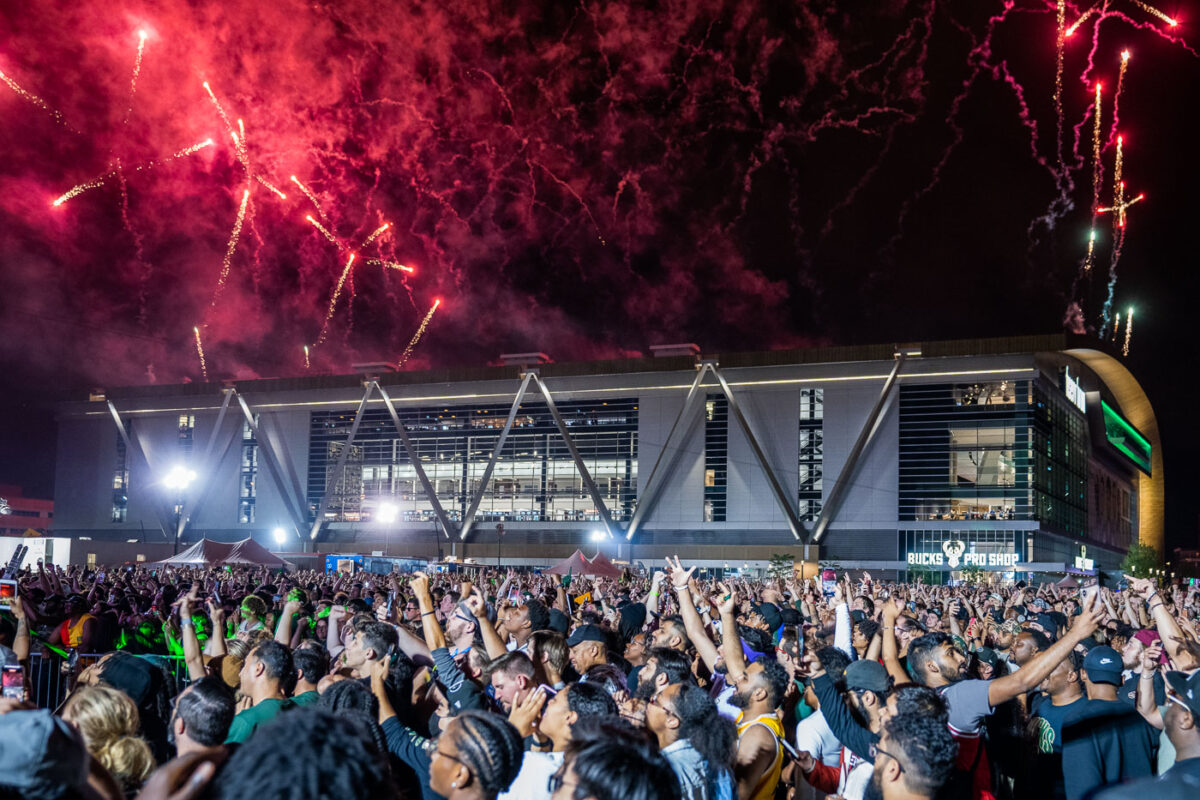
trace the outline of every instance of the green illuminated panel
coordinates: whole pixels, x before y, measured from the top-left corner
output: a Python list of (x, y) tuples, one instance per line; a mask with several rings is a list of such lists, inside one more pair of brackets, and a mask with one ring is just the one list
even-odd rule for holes
[(1142, 434), (1116, 411), (1105, 402), (1101, 401), (1106, 439), (1110, 444), (1123, 454), (1137, 467), (1149, 475), (1151, 471), (1151, 445)]

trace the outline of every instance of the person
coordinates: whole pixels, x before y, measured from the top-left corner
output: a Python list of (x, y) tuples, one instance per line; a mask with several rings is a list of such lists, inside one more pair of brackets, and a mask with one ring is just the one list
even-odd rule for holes
[(155, 761), (150, 747), (139, 735), (139, 717), (136, 705), (126, 694), (107, 685), (80, 686), (68, 699), (63, 710), (63, 719), (78, 728), (89, 753), (118, 781), (124, 791), (129, 793), (137, 790), (155, 768)]
[[(846, 692), (844, 702), (832, 694), (830, 682), (823, 681), (817, 690), (822, 707), (828, 712), (827, 719), (833, 732), (843, 742), (849, 742), (857, 733), (861, 738), (864, 731), (878, 736), (886, 713), (886, 703), (892, 688), (891, 677), (882, 665), (874, 661), (855, 661), (847, 667), (844, 674)], [(836, 794), (851, 800), (861, 800), (871, 779), (872, 772), (870, 747), (862, 737), (857, 748), (867, 750), (866, 755), (860, 755), (848, 745), (841, 748), (838, 767), (834, 768), (818, 762), (813, 754), (801, 751), (797, 762), (807, 781), (816, 788), (829, 794)]]
[(58, 645), (86, 653), (96, 653), (100, 633), (98, 621), (87, 611), (87, 600), (80, 594), (70, 594), (66, 600), (67, 618), (52, 631), (49, 641), (51, 645)]
[(396, 652), (398, 641), (397, 633), (391, 625), (376, 621), (367, 621), (353, 635), (342, 652), (340, 660), (340, 668), (348, 669), (353, 677), (360, 678), (367, 677), (368, 673), (365, 667), (366, 662), (381, 660)]
[(292, 655), (296, 678), (291, 700), (294, 704), (302, 707), (316, 704), (319, 698), (318, 685), (329, 669), (329, 661), (327, 653), (323, 645), (317, 642), (310, 642), (294, 651)]
[(938, 718), (914, 713), (903, 713), (889, 719), (883, 726), (879, 744), (875, 746), (874, 768), (871, 781), (874, 796), (887, 800), (933, 800), (950, 780), (956, 766), (958, 745), (950, 731)]
[(1157, 736), (1151, 725), (1133, 708), (1118, 698), (1118, 688), (1122, 682), (1122, 663), (1120, 654), (1109, 646), (1091, 648), (1084, 660), (1082, 676), (1087, 696), (1086, 702), (1076, 708), (1063, 719), (1063, 765), (1065, 789), (1068, 800), (1083, 798), (1102, 785), (1148, 776), (1153, 773), (1153, 752)]
[(180, 693), (175, 702), (169, 729), (171, 740), (180, 756), (195, 753), (210, 755), (220, 751), (226, 741), (236, 710), (234, 698), (222, 680), (212, 676), (206, 676), (191, 684)]
[[(583, 719), (617, 716), (617, 704), (610, 695), (598, 686), (578, 681), (547, 700), (545, 688), (539, 688), (524, 704), (526, 713), (541, 711), (534, 735), (534, 745), (540, 748), (549, 748), (548, 752), (544, 751), (533, 751), (526, 753), (518, 775), (506, 792), (501, 796), (502, 800), (531, 800), (548, 798), (547, 780), (560, 766), (576, 725)], [(523, 732), (519, 714), (509, 718), (516, 718), (518, 731)]]
[(250, 738), (256, 729), (279, 714), (295, 707), (287, 695), (287, 683), (293, 676), (292, 658), (288, 648), (271, 639), (260, 642), (250, 653), (243, 664), (240, 674), (240, 688), (244, 702), (249, 705), (236, 715), (231, 723), (226, 743), (241, 743)]
[(649, 651), (645, 668), (642, 670), (637, 692), (633, 695), (642, 700), (648, 700), (670, 685), (693, 681), (691, 660), (681, 651), (667, 647), (655, 647)]
[(670, 771), (671, 767), (664, 757), (649, 746), (632, 737), (598, 738), (581, 743), (572, 749), (550, 780), (552, 800), (680, 800), (680, 790), (676, 781), (662, 781), (662, 776)]
[(1080, 679), (1083, 659), (1078, 652), (1072, 652), (1050, 672), (1039, 687), (1041, 693), (1035, 696), (1031, 707), (1034, 754), (1026, 768), (1021, 794), (1028, 791), (1039, 791), (1056, 800), (1064, 800), (1066, 793), (1062, 766), (1063, 743), (1062, 726), (1067, 716), (1076, 712), (1087, 701)]
[(590, 668), (596, 665), (608, 663), (607, 652), (607, 637), (602, 628), (596, 625), (586, 624), (577, 627), (567, 639), (571, 663), (577, 674), (584, 676)]
[(543, 602), (529, 597), (520, 606), (509, 606), (502, 618), (501, 630), (507, 637), (507, 646), (509, 650), (519, 650), (528, 656), (529, 642), (532, 632), (549, 628), (549, 612)]
[(686, 653), (691, 646), (682, 617), (666, 617), (660, 619), (659, 625), (651, 635), (651, 646), (655, 648), (669, 648)]
[(649, 699), (645, 717), (646, 727), (655, 735), (661, 754), (666, 757), (679, 781), (683, 800), (713, 800), (733, 796), (736, 791), (732, 769), (737, 734), (733, 724), (719, 714), (715, 703), (705, 691), (690, 683), (678, 682), (666, 686)]
[(741, 800), (763, 800), (773, 797), (781, 775), (783, 760), (782, 741), (784, 734), (777, 712), (786, 692), (789, 680), (786, 671), (773, 659), (761, 657), (743, 671), (735, 683), (736, 689), (729, 702), (743, 711), (737, 725), (738, 743), (735, 773), (738, 786), (738, 795)]
[[(966, 656), (953, 646), (952, 637), (940, 632), (927, 634), (912, 641), (909, 650), (909, 670), (917, 681), (938, 691), (946, 701), (949, 711), (949, 726), (959, 743), (959, 769), (973, 775), (976, 796), (990, 795), (991, 773), (980, 735), (983, 720), (1000, 705), (1035, 689), (1078, 643), (1095, 631), (1105, 613), (1097, 593), (1082, 611), (1066, 634), (1015, 672), (987, 681), (965, 679), (968, 662)], [(896, 657), (896, 645), (887, 624), (889, 613), (893, 618), (899, 611), (898, 600), (885, 606), (883, 657), (893, 675), (900, 671)]]
[(498, 716), (476, 711), (466, 711), (453, 718), (434, 744), (430, 754), (429, 780), (431, 789), (449, 800), (494, 800), (513, 783), (521, 768), (523, 757), (522, 740), (516, 729), (506, 720)]
[(515, 650), (506, 653), (489, 665), (490, 681), (493, 691), (494, 698), (501, 706), (506, 713), (510, 712), (514, 705), (525, 699), (526, 694), (536, 688), (534, 663), (523, 651)]
[(834, 646), (826, 646), (807, 657), (811, 685), (806, 695), (810, 695), (816, 711), (798, 723), (794, 740), (797, 751), (810, 753), (823, 765), (839, 767), (843, 742), (832, 731), (820, 703), (822, 693), (819, 689), (824, 682), (833, 691), (826, 694), (840, 703), (840, 691), (845, 688), (844, 673), (850, 662), (849, 656)]

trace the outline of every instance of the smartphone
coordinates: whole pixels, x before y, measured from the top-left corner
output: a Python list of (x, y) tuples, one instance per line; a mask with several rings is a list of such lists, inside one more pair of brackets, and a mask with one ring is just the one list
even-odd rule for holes
[(396, 595), (395, 591), (389, 591), (387, 603), (385, 611), (385, 619), (389, 620), (391, 619), (393, 607)]
[(212, 594), (212, 598), (214, 602), (218, 606), (222, 604), (218, 589), (219, 583), (218, 586), (214, 586)]
[(1081, 589), (1081, 597), (1085, 608), (1092, 603), (1099, 590), (1099, 583), (1097, 577), (1086, 579)]
[(539, 688), (543, 690), (548, 696), (552, 697), (556, 695), (558, 691), (549, 685), (545, 684), (540, 684)]
[(12, 698), (23, 701), (25, 692), (23, 668), (19, 665), (5, 665), (3, 668), (2, 687), (2, 696), (6, 698)]
[(5, 579), (0, 581), (0, 611), (9, 611), (13, 602), (17, 596), (17, 582), (14, 578), (13, 580)]

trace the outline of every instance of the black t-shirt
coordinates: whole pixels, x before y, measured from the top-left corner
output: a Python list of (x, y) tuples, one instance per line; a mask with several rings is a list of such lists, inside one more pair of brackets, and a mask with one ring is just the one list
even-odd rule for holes
[(1067, 799), (1082, 798), (1099, 786), (1153, 775), (1158, 732), (1133, 708), (1121, 700), (1090, 699), (1074, 708), (1063, 720), (1063, 769)]
[[(1118, 693), (1118, 698), (1136, 708), (1138, 683), (1139, 685), (1140, 675), (1135, 673), (1122, 685)], [(1157, 670), (1154, 674), (1154, 681), (1155, 703), (1156, 707), (1166, 704), (1165, 682), (1161, 674)]]
[(1048, 695), (1038, 694), (1032, 703), (1030, 725), (1032, 749), (1024, 776), (1026, 782), (1017, 796), (1042, 796), (1063, 800), (1066, 796), (1063, 768), (1063, 723), (1066, 717), (1079, 709), (1088, 701), (1082, 695), (1072, 703), (1056, 706)]

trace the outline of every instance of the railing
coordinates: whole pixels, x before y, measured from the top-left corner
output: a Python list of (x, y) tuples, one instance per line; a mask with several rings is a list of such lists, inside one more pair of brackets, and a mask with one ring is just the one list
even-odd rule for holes
[[(55, 710), (64, 702), (83, 670), (96, 663), (107, 654), (79, 654), (73, 668), (68, 660), (54, 654), (31, 653), (28, 667), (30, 692), (30, 701), (39, 708)], [(163, 670), (170, 684), (180, 690), (190, 682), (183, 656), (139, 655), (139, 657), (150, 661)]]

